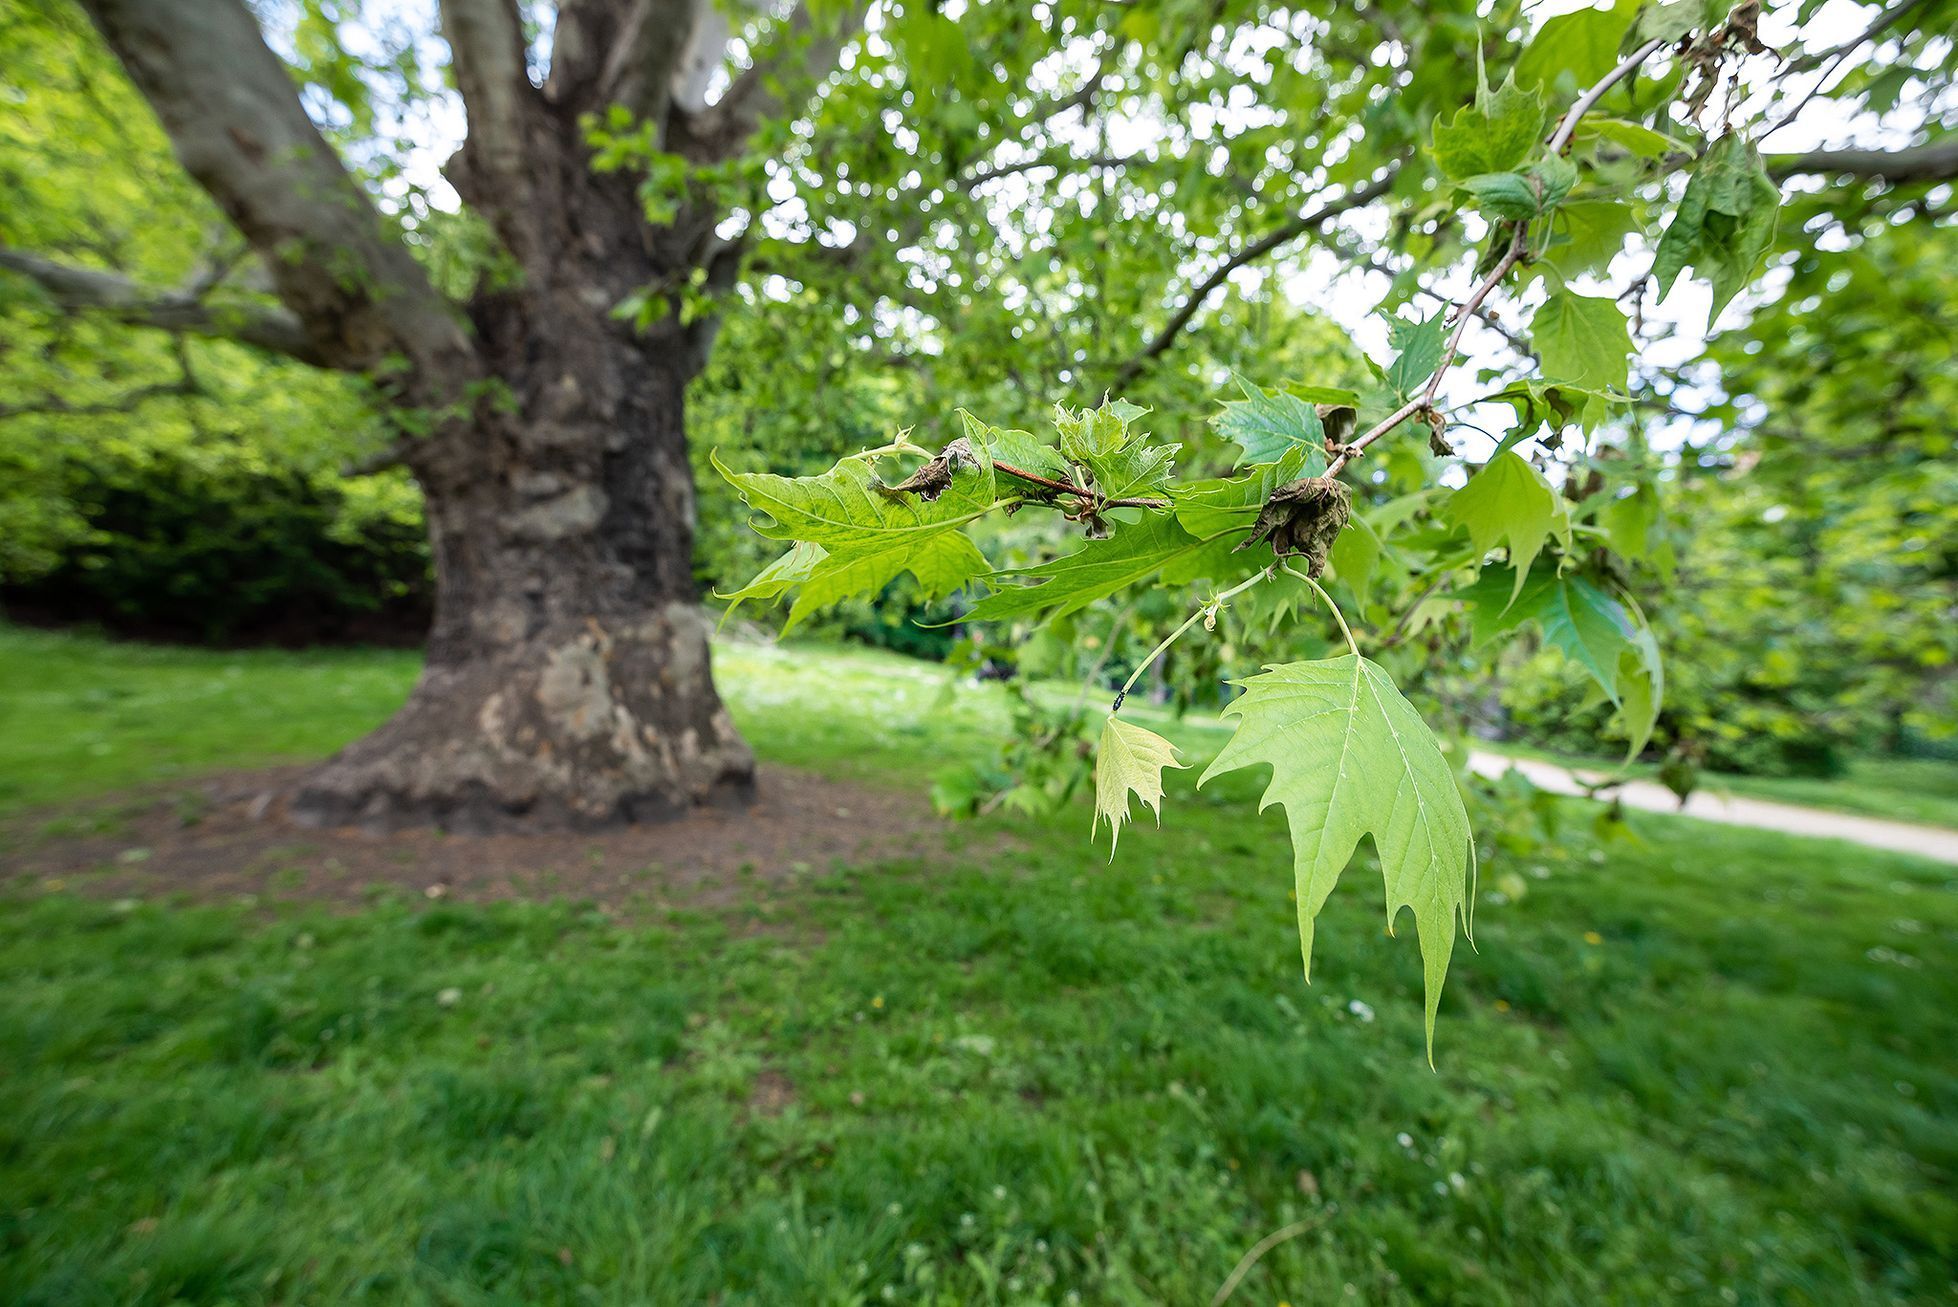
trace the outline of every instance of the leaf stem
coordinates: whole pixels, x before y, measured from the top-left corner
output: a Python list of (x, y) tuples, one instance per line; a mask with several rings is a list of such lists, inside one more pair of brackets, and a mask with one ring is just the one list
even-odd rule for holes
[(1163, 640), (1137, 665), (1116, 695), (1110, 709), (1111, 713), (1119, 711), (1128, 694), (1142, 674), (1178, 639), (1198, 621), (1208, 615), (1213, 616), (1225, 601), (1272, 577), (1272, 568), (1266, 567), (1250, 577), (1199, 606), (1191, 615)]
[(1315, 578), (1306, 573), (1296, 570), (1288, 564), (1283, 566), (1287, 574), (1305, 582), (1319, 597), (1331, 612), (1339, 626), (1349, 646), (1351, 652), (1357, 659), (1360, 655), (1357, 643), (1347, 622), (1334, 600)]

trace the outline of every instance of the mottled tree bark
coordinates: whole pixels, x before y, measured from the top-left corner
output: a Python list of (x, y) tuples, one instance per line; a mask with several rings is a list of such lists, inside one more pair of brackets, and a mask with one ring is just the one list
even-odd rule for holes
[(610, 312), (630, 291), (685, 276), (698, 231), (646, 228), (631, 176), (590, 172), (576, 124), (534, 98), (526, 106), (523, 191), (513, 192), (507, 166), (472, 144), (447, 169), (458, 190), (526, 253), (521, 283), (481, 294), (468, 309), (485, 380), (470, 417), (409, 446), (405, 454), (425, 492), (437, 577), (437, 609), (425, 670), (409, 701), (393, 720), (321, 767), (296, 794), (291, 810), (301, 821), (387, 828), (428, 822), (463, 831), (597, 825), (671, 817), (697, 805), (745, 801), (753, 789), (753, 758), (718, 699), (709, 668), (708, 631), (691, 572), (696, 502), (684, 426), (684, 388), (699, 362), (695, 341), (670, 318), (642, 330)]

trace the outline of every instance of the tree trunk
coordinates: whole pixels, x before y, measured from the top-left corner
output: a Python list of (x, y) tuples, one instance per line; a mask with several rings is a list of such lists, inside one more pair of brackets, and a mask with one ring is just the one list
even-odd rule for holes
[[(593, 169), (585, 110), (619, 104), (665, 132), (692, 34), (704, 34), (712, 67), (726, 27), (703, 26), (704, 0), (582, 7), (559, 31), (564, 58), (546, 95), (529, 81), (526, 35), (511, 0), (449, 0), (440, 7), (470, 134), (444, 171), (521, 275), (486, 270), (464, 326), (309, 118), (250, 10), (238, 0), (84, 0), (91, 17), (157, 113), (181, 160), (264, 260), (285, 311), (249, 315), (257, 343), (375, 380), (405, 422), (430, 433), (400, 445), (424, 491), (437, 575), (436, 615), (425, 671), (397, 716), (314, 771), (292, 800), (299, 821), (387, 828), (432, 822), (462, 831), (592, 826), (673, 816), (699, 804), (744, 799), (753, 789), (753, 761), (713, 690), (705, 620), (691, 578), (694, 495), (684, 429), (684, 389), (712, 332), (667, 312), (649, 327), (611, 316), (628, 294), (714, 284), (735, 269), (705, 196), (677, 187), (665, 220), (648, 222), (646, 178), (632, 169)], [(762, 61), (741, 74), (714, 116), (730, 157), (779, 93), (784, 70)], [(127, 303), (127, 282), (97, 277), (65, 281), (81, 302)], [(798, 45), (832, 60), (836, 41)], [(211, 329), (218, 319), (194, 313), (189, 329)]]
[(630, 204), (600, 204), (576, 175), (567, 192), (587, 203), (556, 246), (564, 255), (513, 292), (480, 298), (472, 308), (478, 346), (497, 379), (472, 418), (418, 445), (411, 458), (425, 493), (437, 575), (436, 615), (425, 669), (406, 705), (386, 725), (329, 760), (305, 781), (290, 809), (300, 822), (386, 829), (432, 823), (463, 833), (588, 827), (671, 818), (701, 804), (742, 803), (753, 794), (753, 758), (718, 699), (710, 674), (707, 624), (693, 580), (694, 489), (684, 433), (684, 388), (697, 360), (685, 334), (672, 319), (640, 334), (608, 313), (625, 291), (657, 279)]

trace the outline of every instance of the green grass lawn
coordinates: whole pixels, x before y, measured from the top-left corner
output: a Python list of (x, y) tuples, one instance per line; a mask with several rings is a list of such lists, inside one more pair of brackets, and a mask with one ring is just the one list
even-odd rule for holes
[[(1637, 841), (1485, 867), (1484, 887), (1515, 871), (1528, 893), (1482, 898), (1475, 951), (1457, 951), (1430, 1071), (1421, 1051), (1418, 961), (1411, 936), (1384, 937), (1375, 872), (1354, 866), (1320, 926), (1313, 986), (1300, 982), (1282, 823), (1249, 815), (1254, 783), (1231, 776), (1199, 793), (1176, 773), (1161, 829), (1134, 829), (1114, 866), (1086, 842), (1086, 808), (1051, 821), (997, 818), (950, 832), (942, 853), (868, 866), (823, 868), (722, 910), (619, 923), (577, 902), (471, 906), (385, 894), (361, 911), (116, 901), (22, 886), (0, 911), (0, 1303), (1206, 1303), (1247, 1246), (1290, 1221), (1313, 1223), (1264, 1259), (1234, 1303), (1920, 1303), (1953, 1300), (1958, 1228), (1958, 884), (1949, 868), (1897, 856), (1635, 813)], [(199, 655), (0, 630), (0, 784), (13, 808), (207, 767), (314, 755), (377, 721), (405, 691), (415, 664), (399, 654)], [(941, 707), (939, 671), (871, 654), (732, 648), (719, 661), (737, 717), (765, 757), (918, 788), (937, 760), (983, 746), (998, 703), (984, 691)], [(1192, 726), (1177, 733), (1199, 755), (1220, 737)]]

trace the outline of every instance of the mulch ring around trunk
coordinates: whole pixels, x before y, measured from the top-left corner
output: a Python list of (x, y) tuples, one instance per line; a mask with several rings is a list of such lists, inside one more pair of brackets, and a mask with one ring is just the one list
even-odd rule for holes
[(226, 774), (15, 816), (0, 824), (0, 889), (67, 889), (108, 897), (186, 896), (195, 900), (260, 899), (362, 905), (381, 892), (404, 891), (433, 900), (589, 900), (629, 916), (642, 909), (727, 907), (752, 896), (755, 890), (884, 860), (945, 852), (949, 830), (919, 794), (875, 788), (779, 767), (762, 769), (756, 803), (744, 810), (702, 810), (673, 822), (585, 832), (464, 836), (423, 829), (378, 836), (351, 829), (303, 829), (282, 819), (278, 796), (290, 790), (304, 769), (289, 768)]

